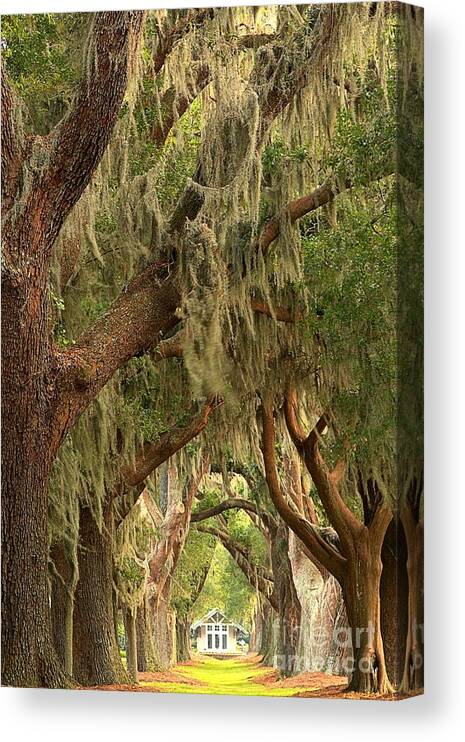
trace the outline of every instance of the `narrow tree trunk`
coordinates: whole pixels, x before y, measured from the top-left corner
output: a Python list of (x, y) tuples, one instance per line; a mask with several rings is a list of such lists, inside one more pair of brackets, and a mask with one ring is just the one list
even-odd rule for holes
[(82, 684), (88, 686), (127, 683), (129, 678), (122, 665), (114, 629), (113, 601), (112, 588), (113, 583), (112, 536), (112, 523), (113, 519), (111, 498), (108, 498), (104, 505), (103, 529), (101, 534), (91, 510), (83, 505), (80, 509), (80, 539), (78, 551), (79, 579), (75, 594), (74, 627), (73, 633), (74, 677)]
[(175, 618), (174, 613), (169, 604), (169, 589), (165, 587), (160, 596), (156, 596), (152, 599), (151, 604), (153, 627), (153, 634), (155, 653), (155, 662), (157, 670), (167, 670), (175, 664), (176, 660), (176, 641)]
[(73, 643), (73, 623), (75, 576), (75, 571), (66, 553), (65, 545), (61, 542), (54, 545), (49, 553), (54, 567), (51, 578), (51, 606), (50, 604), (52, 627), (52, 633), (55, 649), (62, 664), (67, 674), (71, 676), (73, 672), (73, 657), (72, 653)]
[(146, 672), (148, 668), (147, 665), (147, 631), (145, 609), (145, 600), (137, 607), (136, 622), (137, 650), (137, 668), (139, 672)]
[(342, 587), (351, 635), (353, 656), (353, 671), (348, 690), (363, 693), (387, 693), (393, 691), (387, 675), (380, 621), (380, 583), (382, 571), (381, 546), (374, 549), (369, 528), (363, 527), (353, 545), (353, 553), (347, 561), (347, 573)]
[(407, 546), (403, 528), (400, 519), (396, 518), (391, 523), (386, 533), (381, 554), (383, 566), (380, 591), (381, 609), (381, 625), (387, 672), (389, 678), (394, 688), (399, 689), (402, 681), (406, 648), (408, 620), (408, 586), (407, 563)]
[(176, 615), (176, 656), (177, 662), (185, 662), (191, 660), (190, 647), (190, 626), (189, 621), (185, 618), (181, 619)]
[(408, 556), (407, 563), (408, 585), (408, 626), (404, 668), (401, 689), (405, 693), (423, 688), (424, 678), (424, 647), (423, 624), (423, 562), (424, 558), (423, 535), (423, 522), (416, 522), (408, 504), (403, 510), (401, 515), (406, 537)]
[(257, 601), (254, 611), (253, 622), (250, 636), (249, 651), (259, 654), (261, 646), (264, 626), (263, 608), (261, 601)]
[(271, 539), (271, 557), (274, 580), (274, 594), (278, 603), (279, 629), (276, 664), (282, 676), (290, 676), (298, 672), (298, 649), (301, 613), (301, 608), (293, 580), (291, 563), (289, 557), (289, 532), (287, 527), (282, 521)]
[(137, 637), (136, 618), (136, 609), (124, 608), (124, 619), (126, 639), (126, 653), (127, 671), (132, 682), (137, 683), (138, 681)]
[(147, 671), (153, 672), (157, 670), (157, 654), (155, 644), (155, 630), (154, 625), (152, 600), (146, 596), (145, 601), (145, 624), (146, 628), (145, 637), (145, 648), (147, 663)]
[(277, 624), (279, 624), (279, 619), (270, 605), (269, 610), (266, 606), (263, 617), (263, 625), (261, 641), (259, 652), (262, 658), (262, 664), (268, 666), (272, 666), (276, 663), (277, 645)]

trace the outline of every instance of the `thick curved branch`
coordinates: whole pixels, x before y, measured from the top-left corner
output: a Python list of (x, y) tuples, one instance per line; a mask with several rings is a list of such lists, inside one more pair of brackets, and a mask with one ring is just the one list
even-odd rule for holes
[[(258, 242), (258, 248), (263, 254), (267, 253), (271, 245), (280, 235), (281, 224), (284, 214), (291, 223), (294, 223), (306, 215), (329, 203), (341, 192), (341, 188), (331, 181), (320, 186), (310, 193), (289, 203), (284, 211), (282, 216), (275, 216), (268, 220), (261, 231)], [(346, 181), (345, 189), (349, 189), (351, 185), (350, 181)]]
[(230, 509), (241, 509), (246, 510), (258, 515), (258, 510), (256, 506), (253, 502), (239, 498), (230, 498), (212, 507), (192, 514), (191, 518), (191, 522), (199, 522), (218, 515)]
[(205, 457), (202, 461), (198, 471), (191, 477), (186, 486), (181, 503), (176, 497), (169, 502), (166, 513), (160, 526), (161, 534), (153, 549), (149, 562), (150, 576), (159, 597), (168, 578), (172, 575), (184, 547), (189, 528), (190, 515), (196, 492), (203, 477), (208, 471), (210, 463), (209, 457)]
[(291, 438), (297, 449), (302, 455), (308, 471), (316, 487), (326, 513), (332, 525), (338, 533), (343, 549), (348, 548), (353, 538), (362, 525), (344, 501), (337, 487), (345, 471), (345, 462), (342, 458), (331, 472), (327, 466), (321, 454), (319, 447), (319, 441), (320, 437), (328, 425), (329, 421), (326, 413), (321, 416), (307, 437), (298, 419), (298, 402), (295, 388), (291, 385), (286, 394), (284, 408), (286, 424)]
[(167, 21), (161, 28), (159, 34), (159, 41), (157, 49), (153, 59), (153, 70), (156, 75), (161, 71), (166, 59), (172, 51), (175, 45), (187, 34), (195, 27), (202, 26), (205, 22), (213, 17), (215, 12), (215, 8), (200, 8), (198, 9), (190, 9), (174, 24), (170, 26), (170, 16), (167, 16)]
[(48, 166), (43, 174), (39, 189), (47, 194), (47, 213), (41, 215), (49, 221), (50, 245), (56, 237), (66, 217), (83, 192), (102, 157), (111, 136), (126, 91), (130, 68), (138, 48), (145, 11), (109, 11), (95, 14), (87, 56), (86, 70), (69, 113), (55, 128), (45, 140), (43, 145), (47, 152)]
[(142, 451), (131, 466), (125, 466), (121, 473), (126, 486), (135, 487), (139, 485), (162, 463), (168, 459), (204, 430), (212, 413), (222, 402), (217, 397), (211, 397), (202, 408), (201, 412), (193, 417), (185, 427), (174, 427), (161, 436), (156, 442), (145, 444)]
[(294, 323), (300, 319), (300, 315), (299, 312), (291, 310), (281, 306), (272, 307), (266, 303), (256, 298), (251, 298), (251, 307), (254, 312), (268, 316), (285, 323)]
[(268, 402), (264, 402), (262, 406), (262, 419), (263, 423), (262, 446), (265, 468), (265, 473), (269, 494), (274, 505), (285, 522), (322, 565), (340, 581), (344, 578), (346, 559), (342, 556), (318, 534), (317, 530), (300, 515), (289, 506), (282, 492), (277, 470), (275, 447), (275, 425), (272, 405)]
[(165, 334), (175, 327), (179, 320), (176, 311), (180, 301), (180, 293), (174, 280), (166, 276), (167, 268), (153, 263), (133, 279), (112, 304), (108, 311), (96, 320), (78, 339), (75, 345), (65, 351), (55, 351), (59, 387), (66, 392), (74, 391), (74, 395), (67, 395), (71, 423), (86, 407), (117, 370), (133, 357), (145, 353), (156, 345)]
[[(338, 534), (343, 552), (349, 553), (354, 540), (362, 527), (361, 523), (346, 504), (339, 490), (340, 470), (339, 463), (333, 472), (329, 470), (319, 448), (319, 440), (322, 433), (327, 426), (328, 420), (326, 415), (322, 415), (304, 443), (303, 448), (303, 455), (304, 461), (315, 485), (329, 521)], [(340, 464), (345, 468), (345, 463)]]
[[(160, 115), (154, 120), (150, 135), (151, 140), (158, 148), (163, 146), (174, 124), (188, 109), (193, 102), (212, 80), (211, 71), (208, 65), (202, 62), (197, 65), (194, 71), (193, 79), (188, 84), (187, 94), (177, 95), (176, 87), (173, 86), (164, 91), (160, 98)], [(275, 37), (270, 34), (251, 34), (242, 36), (235, 40), (238, 48), (247, 49), (256, 49), (265, 44), (272, 43)], [(165, 51), (160, 54), (159, 62), (156, 67), (164, 60)], [(188, 25), (183, 28), (189, 30)]]
[(296, 390), (294, 386), (290, 385), (285, 396), (284, 405), (284, 411), (287, 428), (292, 441), (299, 451), (303, 451), (303, 445), (307, 437), (306, 433), (302, 427), (298, 418), (298, 406)]
[(173, 336), (161, 341), (156, 347), (152, 353), (153, 360), (157, 361), (165, 358), (169, 358), (173, 357), (182, 358), (184, 354), (183, 345), (183, 332), (181, 329)]
[(158, 147), (163, 146), (175, 122), (187, 111), (189, 107), (211, 80), (211, 74), (208, 65), (200, 64), (196, 70), (195, 79), (187, 90), (187, 94), (178, 96), (175, 86), (169, 88), (161, 95), (160, 102), (160, 115), (155, 118), (150, 134), (151, 141)]

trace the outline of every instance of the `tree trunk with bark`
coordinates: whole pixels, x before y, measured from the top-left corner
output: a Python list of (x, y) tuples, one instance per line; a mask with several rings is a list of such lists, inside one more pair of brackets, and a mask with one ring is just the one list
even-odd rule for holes
[(79, 387), (80, 370), (62, 363), (62, 356), (52, 348), (49, 335), (48, 296), (49, 270), (53, 246), (65, 219), (82, 194), (106, 149), (126, 89), (131, 42), (140, 35), (143, 12), (96, 13), (88, 53), (94, 56), (93, 75), (87, 79), (87, 70), (67, 115), (47, 137), (25, 137), (17, 118), (20, 107), (6, 77), (2, 74), (2, 233), (3, 241), (2, 300), (2, 680), (5, 685), (67, 687), (73, 684), (62, 668), (53, 646), (49, 605), (47, 495), (51, 468), (62, 439), (79, 412), (73, 394), (73, 378)]
[(342, 586), (351, 639), (353, 671), (348, 690), (365, 693), (384, 693), (393, 691), (387, 673), (381, 629), (380, 594), (380, 584), (382, 571), (381, 550), (377, 540), (374, 544), (368, 529), (364, 526), (353, 545), (353, 553), (348, 557), (347, 570)]
[(279, 625), (279, 620), (276, 613), (272, 608), (264, 605), (263, 624), (259, 653), (262, 658), (262, 663), (266, 666), (274, 666), (277, 652)]
[(134, 683), (138, 683), (138, 654), (137, 649), (138, 645), (137, 638), (136, 609), (125, 608), (123, 611), (125, 631), (126, 661), (127, 670), (130, 680)]
[(155, 665), (157, 670), (164, 671), (173, 666), (176, 662), (176, 638), (175, 615), (169, 604), (169, 591), (165, 585), (161, 595), (154, 597), (151, 601), (151, 606), (153, 626), (153, 634), (155, 658)]
[(136, 622), (137, 650), (137, 666), (138, 672), (147, 672), (148, 668), (147, 651), (147, 630), (145, 610), (145, 597), (144, 601), (137, 607)]
[(50, 557), (52, 565), (50, 605), (52, 628), (52, 635), (56, 652), (67, 674), (71, 676), (73, 672), (73, 627), (74, 595), (76, 570), (69, 559), (63, 541), (53, 545), (50, 552)]
[(277, 529), (271, 536), (271, 558), (274, 581), (274, 596), (277, 602), (278, 628), (277, 654), (274, 663), (282, 676), (287, 677), (296, 673), (298, 666), (298, 652), (301, 612), (301, 608), (293, 580), (291, 563), (289, 557), (289, 535), (287, 527), (282, 520)]
[(79, 542), (78, 552), (79, 578), (75, 593), (74, 625), (73, 634), (74, 676), (79, 683), (86, 686), (109, 685), (128, 682), (128, 676), (122, 665), (114, 629), (113, 590), (113, 517), (111, 497), (108, 496), (103, 506), (103, 523), (101, 532), (90, 509), (83, 505), (80, 509)]
[[(48, 565), (48, 482), (51, 466), (50, 452), (46, 443), (49, 438), (46, 383), (35, 375), (42, 362), (42, 353), (40, 337), (35, 326), (38, 311), (34, 306), (34, 287), (14, 289), (15, 298), (24, 301), (24, 312), (22, 320), (11, 308), (9, 290), (4, 288), (2, 292), (2, 428), (2, 557), (2, 684), (23, 687), (72, 687), (71, 678), (66, 674), (53, 646), (49, 600)], [(41, 316), (38, 323), (46, 321)]]
[(386, 672), (380, 615), (380, 585), (382, 570), (381, 551), (387, 529), (392, 519), (392, 513), (385, 504), (374, 479), (359, 477), (358, 490), (363, 503), (364, 517), (363, 524), (351, 511), (340, 492), (340, 483), (345, 473), (346, 466), (344, 457), (330, 470), (319, 450), (319, 438), (328, 426), (327, 415), (322, 415), (311, 432), (307, 436), (300, 427), (295, 391), (291, 387), (287, 394), (285, 404), (286, 423), (292, 440), (302, 455), (309, 473), (316, 487), (327, 516), (338, 537), (338, 545), (328, 542), (308, 520), (291, 508), (282, 490), (276, 463), (274, 411), (272, 402), (268, 399), (262, 407), (263, 431), (263, 449), (267, 484), (270, 495), (280, 515), (320, 563), (335, 576), (342, 588), (349, 626), (347, 639), (352, 641), (353, 665), (349, 687), (352, 691), (384, 693), (394, 692)]
[(383, 567), (380, 590), (381, 612), (381, 631), (383, 640), (387, 673), (390, 680), (395, 689), (400, 689), (403, 676), (406, 646), (408, 619), (408, 587), (407, 564), (407, 547), (403, 528), (400, 518), (395, 518), (389, 526), (383, 544), (381, 555)]
[(182, 618), (182, 619), (176, 616), (176, 656), (177, 662), (188, 662), (191, 658), (190, 650), (191, 646), (190, 637), (190, 623), (186, 617)]
[(423, 523), (418, 511), (410, 503), (405, 503), (401, 510), (401, 518), (405, 533), (407, 546), (408, 604), (408, 623), (404, 670), (401, 686), (403, 693), (423, 688), (424, 680), (424, 600), (423, 596), (424, 586), (424, 544)]

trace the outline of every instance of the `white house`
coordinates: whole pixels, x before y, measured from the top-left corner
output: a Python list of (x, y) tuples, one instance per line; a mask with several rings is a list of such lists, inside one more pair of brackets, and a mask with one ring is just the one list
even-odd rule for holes
[(229, 620), (219, 609), (215, 608), (191, 625), (191, 630), (197, 650), (201, 653), (220, 654), (236, 654), (244, 651), (244, 644), (243, 640), (249, 633), (239, 624)]

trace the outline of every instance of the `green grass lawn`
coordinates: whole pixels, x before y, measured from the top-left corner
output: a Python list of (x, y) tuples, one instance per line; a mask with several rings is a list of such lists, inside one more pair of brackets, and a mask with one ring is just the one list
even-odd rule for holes
[(163, 682), (142, 682), (141, 686), (152, 687), (163, 692), (229, 695), (260, 696), (292, 696), (302, 691), (312, 689), (308, 687), (301, 687), (285, 688), (265, 686), (255, 682), (253, 679), (263, 674), (266, 670), (257, 663), (246, 662), (241, 658), (235, 658), (220, 660), (209, 657), (201, 657), (196, 664), (187, 666), (179, 665), (174, 668), (176, 672), (188, 678), (201, 681), (206, 685), (189, 685), (181, 683)]

